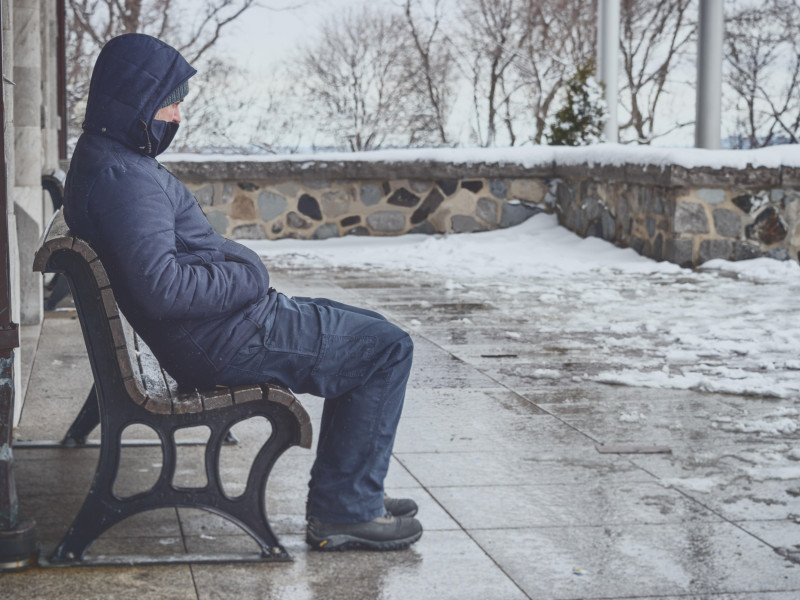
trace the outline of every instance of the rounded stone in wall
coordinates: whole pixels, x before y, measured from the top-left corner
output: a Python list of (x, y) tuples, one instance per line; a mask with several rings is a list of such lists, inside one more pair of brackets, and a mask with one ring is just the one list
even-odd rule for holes
[(210, 206), (213, 204), (214, 192), (212, 185), (206, 185), (194, 191), (194, 196), (201, 207), (206, 206)]
[(773, 248), (766, 252), (767, 257), (782, 261), (786, 261), (790, 259), (790, 254), (786, 248)]
[(231, 237), (234, 239), (264, 239), (267, 237), (262, 226), (258, 224), (250, 224), (238, 226), (233, 229)]
[(270, 191), (264, 191), (259, 195), (258, 202), (259, 212), (262, 220), (269, 221), (276, 218), (284, 213), (288, 207), (288, 203), (286, 199), (278, 194)]
[(338, 226), (334, 223), (325, 223), (317, 228), (311, 237), (318, 240), (326, 239), (339, 236), (339, 231)]
[(490, 183), (490, 192), (496, 197), (504, 200), (507, 196), (507, 192), (508, 190), (506, 182), (503, 180), (497, 179), (493, 179)]
[(443, 201), (444, 198), (439, 190), (433, 189), (428, 195), (423, 202), (414, 212), (411, 217), (411, 224), (414, 225), (421, 223), (426, 220), (429, 215), (437, 210)]
[(692, 234), (705, 233), (709, 233), (709, 226), (704, 205), (692, 202), (681, 202), (676, 205), (673, 228), (675, 233), (687, 233)]
[(417, 205), (420, 201), (419, 197), (408, 190), (401, 187), (394, 191), (387, 201), (388, 204), (404, 207), (412, 207)]
[(213, 229), (218, 233), (222, 235), (226, 234), (229, 223), (227, 216), (223, 211), (213, 210), (205, 213)]
[(701, 264), (713, 259), (723, 259), (728, 260), (731, 256), (733, 249), (733, 242), (729, 240), (713, 239), (711, 240), (705, 240), (700, 243), (698, 258), (698, 263)]
[(348, 213), (351, 205), (351, 199), (349, 194), (343, 190), (331, 190), (323, 193), (321, 199), (322, 213), (326, 216), (332, 218), (338, 217)]
[(489, 197), (482, 197), (477, 201), (476, 215), (485, 222), (493, 225), (498, 223), (498, 210), (497, 203)]
[(382, 199), (381, 189), (374, 185), (365, 185), (360, 187), (360, 198), (362, 203), (367, 206), (377, 205)]
[(252, 199), (246, 196), (239, 195), (233, 200), (230, 211), (230, 218), (237, 220), (250, 221), (255, 220), (256, 216), (255, 206)]
[(371, 232), (366, 227), (362, 226), (358, 226), (349, 230), (345, 235), (366, 236), (370, 236)]
[(298, 184), (293, 181), (288, 181), (273, 186), (276, 191), (283, 195), (287, 197), (292, 198), (296, 197), (300, 189)]
[(432, 187), (432, 184), (433, 183), (419, 180), (409, 180), (409, 188), (414, 192), (418, 194), (423, 194), (426, 192)]
[(359, 224), (361, 221), (361, 217), (358, 215), (350, 215), (341, 220), (340, 223), (341, 227), (350, 227)]
[[(670, 239), (668, 238), (665, 258), (670, 261), (678, 264), (683, 267), (688, 267), (693, 265), (694, 240), (690, 238), (686, 238)], [(631, 243), (631, 247), (635, 250), (640, 253), (635, 242), (639, 241), (639, 246), (643, 245), (638, 238), (634, 238)]]
[(298, 209), (300, 213), (315, 220), (322, 220), (322, 213), (317, 199), (308, 194), (303, 194), (298, 201)]
[(748, 239), (758, 240), (765, 244), (770, 245), (781, 241), (786, 238), (788, 232), (787, 225), (777, 210), (773, 206), (769, 206), (760, 212), (753, 223), (745, 228), (745, 233)]
[(379, 211), (372, 214), (367, 217), (367, 223), (374, 231), (384, 233), (395, 233), (400, 232), (406, 227), (406, 222), (404, 214), (398, 211)]
[(515, 179), (510, 181), (508, 189), (508, 196), (515, 199), (536, 203), (543, 201), (547, 191), (546, 186), (541, 181), (532, 179)]
[(696, 192), (696, 197), (711, 205), (719, 205), (724, 203), (726, 197), (725, 190), (717, 188), (699, 188)]
[(722, 208), (718, 208), (713, 210), (713, 219), (716, 232), (720, 235), (729, 238), (738, 239), (741, 235), (742, 228), (741, 217), (733, 211)]
[(233, 197), (234, 191), (234, 186), (230, 183), (227, 182), (223, 184), (222, 189), (221, 204), (226, 204), (230, 203)]
[(466, 181), (461, 181), (461, 188), (469, 191), (473, 193), (477, 193), (481, 191), (484, 186), (484, 182), (480, 180), (470, 180)]
[(436, 229), (430, 222), (426, 221), (409, 230), (408, 234), (409, 233), (430, 235), (438, 233)]
[(486, 231), (487, 229), (486, 225), (480, 224), (474, 217), (467, 215), (453, 215), (451, 219), (452, 230), (456, 233), (469, 233), (473, 232)]
[(445, 196), (449, 196), (453, 194), (458, 188), (459, 181), (456, 179), (448, 179), (444, 180), (440, 180), (436, 182), (439, 188)]
[(297, 229), (307, 229), (311, 227), (312, 223), (304, 218), (293, 211), (290, 211), (287, 216), (287, 224), (291, 227)]
[(760, 257), (763, 255), (761, 249), (755, 245), (743, 242), (736, 242), (734, 245), (733, 260), (737, 261), (742, 260), (747, 260)]
[(500, 223), (500, 227), (505, 228), (520, 224), (532, 216), (539, 213), (544, 212), (542, 208), (517, 201), (503, 202)]

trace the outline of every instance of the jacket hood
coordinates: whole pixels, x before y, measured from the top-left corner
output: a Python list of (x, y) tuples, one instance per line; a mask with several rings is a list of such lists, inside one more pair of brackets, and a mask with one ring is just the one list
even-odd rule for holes
[(91, 80), (85, 119), (83, 126), (84, 131), (113, 138), (144, 154), (155, 157), (166, 149), (177, 131), (177, 124), (154, 120), (158, 107), (177, 86), (191, 78), (196, 72), (176, 49), (157, 39), (147, 35), (133, 33), (113, 38), (102, 49), (95, 64)]

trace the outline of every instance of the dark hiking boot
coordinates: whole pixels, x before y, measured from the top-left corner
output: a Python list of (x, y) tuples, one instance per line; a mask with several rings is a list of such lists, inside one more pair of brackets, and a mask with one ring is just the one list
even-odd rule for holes
[(307, 542), (312, 549), (323, 551), (332, 551), (358, 549), (386, 551), (405, 549), (421, 537), (423, 531), (421, 523), (413, 518), (397, 517), (387, 514), (370, 521), (359, 523), (334, 523), (324, 522), (312, 517), (308, 522), (306, 537)]
[(386, 512), (395, 517), (414, 517), (418, 511), (418, 506), (412, 499), (398, 498), (392, 498), (385, 494), (384, 499), (384, 505)]
[[(418, 511), (418, 506), (412, 499), (398, 498), (392, 498), (387, 495), (384, 495), (384, 507), (386, 512), (392, 516), (397, 517), (414, 517)], [(307, 500), (306, 505), (306, 519), (309, 520), (309, 503)]]

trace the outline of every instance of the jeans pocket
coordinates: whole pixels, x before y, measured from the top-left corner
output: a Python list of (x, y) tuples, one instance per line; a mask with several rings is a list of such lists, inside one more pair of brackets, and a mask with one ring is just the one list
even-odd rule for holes
[(313, 370), (313, 374), (320, 375), (337, 376), (351, 378), (363, 378), (374, 368), (373, 359), (377, 342), (377, 336), (348, 336), (325, 334), (322, 338), (321, 351), (316, 365)]

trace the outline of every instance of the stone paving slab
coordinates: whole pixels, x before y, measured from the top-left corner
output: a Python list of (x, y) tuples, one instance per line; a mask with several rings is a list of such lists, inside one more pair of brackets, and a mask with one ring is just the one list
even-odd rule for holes
[(541, 527), (586, 526), (605, 524), (609, 526), (637, 524), (684, 523), (695, 521), (721, 521), (720, 517), (674, 490), (665, 489), (657, 483), (630, 482), (626, 483), (594, 482), (589, 484), (571, 484), (447, 487), (432, 488), (432, 491), (442, 505), (467, 530)]
[(532, 598), (574, 599), (628, 598), (632, 591), (637, 596), (656, 597), (697, 593), (705, 598), (717, 593), (741, 593), (745, 599), (760, 591), (798, 591), (800, 584), (800, 567), (790, 564), (767, 546), (730, 523), (698, 521), (688, 527), (681, 523), (649, 524), (630, 524), (623, 526), (561, 527), (472, 531), (472, 535), (523, 589)]
[(240, 598), (279, 600), (325, 599), (330, 600), (402, 600), (432, 598), (439, 600), (521, 600), (527, 597), (475, 543), (464, 531), (426, 531), (421, 540), (405, 553), (323, 553), (307, 552), (301, 536), (287, 536), (284, 541), (288, 551), (295, 556), (295, 562), (289, 565), (219, 566), (203, 565), (192, 567), (200, 600)]
[(197, 596), (194, 587), (191, 569), (188, 565), (165, 567), (128, 567), (124, 568), (86, 567), (71, 569), (36, 569), (21, 573), (0, 576), (0, 597), (11, 599), (47, 600), (54, 599), (107, 600), (111, 598), (115, 600), (196, 600)]

